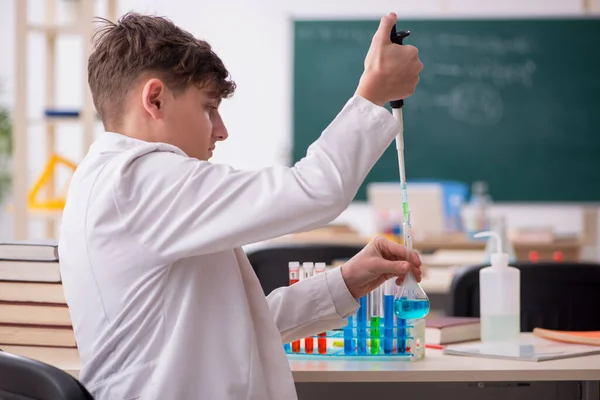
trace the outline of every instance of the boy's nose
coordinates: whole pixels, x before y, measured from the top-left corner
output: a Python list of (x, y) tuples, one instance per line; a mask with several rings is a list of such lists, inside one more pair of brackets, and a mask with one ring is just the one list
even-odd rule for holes
[(216, 117), (213, 122), (213, 130), (212, 134), (214, 138), (215, 137), (217, 141), (223, 141), (227, 139), (228, 137), (228, 132), (220, 115), (220, 114), (217, 113)]

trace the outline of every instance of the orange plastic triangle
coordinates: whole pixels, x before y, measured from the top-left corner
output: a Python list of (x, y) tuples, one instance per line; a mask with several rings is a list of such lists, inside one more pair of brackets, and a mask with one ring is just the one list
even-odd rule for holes
[(30, 209), (45, 210), (61, 210), (65, 208), (66, 196), (47, 199), (38, 199), (39, 192), (47, 185), (49, 181), (54, 175), (54, 172), (58, 164), (68, 167), (73, 173), (77, 167), (77, 165), (66, 159), (56, 154), (52, 154), (49, 159), (41, 175), (33, 186), (28, 196), (28, 205)]

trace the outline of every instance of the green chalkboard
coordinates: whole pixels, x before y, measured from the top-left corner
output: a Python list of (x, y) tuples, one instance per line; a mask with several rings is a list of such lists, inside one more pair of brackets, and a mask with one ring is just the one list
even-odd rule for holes
[[(404, 110), (407, 179), (449, 179), (470, 183), (476, 180), (488, 181), (493, 199), (503, 201), (600, 201), (600, 19), (548, 19), (544, 20), (415, 20), (399, 22), (398, 29), (412, 31), (405, 43), (417, 46), (424, 66), (416, 93), (406, 100)], [(363, 61), (379, 21), (314, 21), (294, 20), (293, 161), (303, 158), (308, 146), (315, 140), (353, 94), (363, 69)], [(397, 156), (393, 144), (372, 170), (355, 199), (365, 199), (368, 181), (398, 181)]]

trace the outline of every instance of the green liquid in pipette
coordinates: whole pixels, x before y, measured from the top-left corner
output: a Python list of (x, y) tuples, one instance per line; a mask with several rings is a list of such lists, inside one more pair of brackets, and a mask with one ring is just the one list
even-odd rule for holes
[(371, 354), (379, 354), (380, 340), (380, 326), (381, 322), (379, 316), (372, 316), (371, 319)]
[(401, 184), (402, 200), (403, 209), (403, 213), (405, 221), (408, 221), (409, 215), (408, 197), (406, 184)]

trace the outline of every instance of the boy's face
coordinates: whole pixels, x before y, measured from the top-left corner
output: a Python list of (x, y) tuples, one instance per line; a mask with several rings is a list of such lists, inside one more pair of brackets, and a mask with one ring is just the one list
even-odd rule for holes
[(172, 97), (171, 101), (165, 102), (164, 117), (164, 133), (169, 142), (177, 146), (189, 156), (201, 160), (207, 160), (211, 158), (215, 149), (216, 142), (226, 140), (229, 135), (219, 113), (220, 98), (214, 96), (214, 85), (208, 85), (199, 90), (195, 85)]

